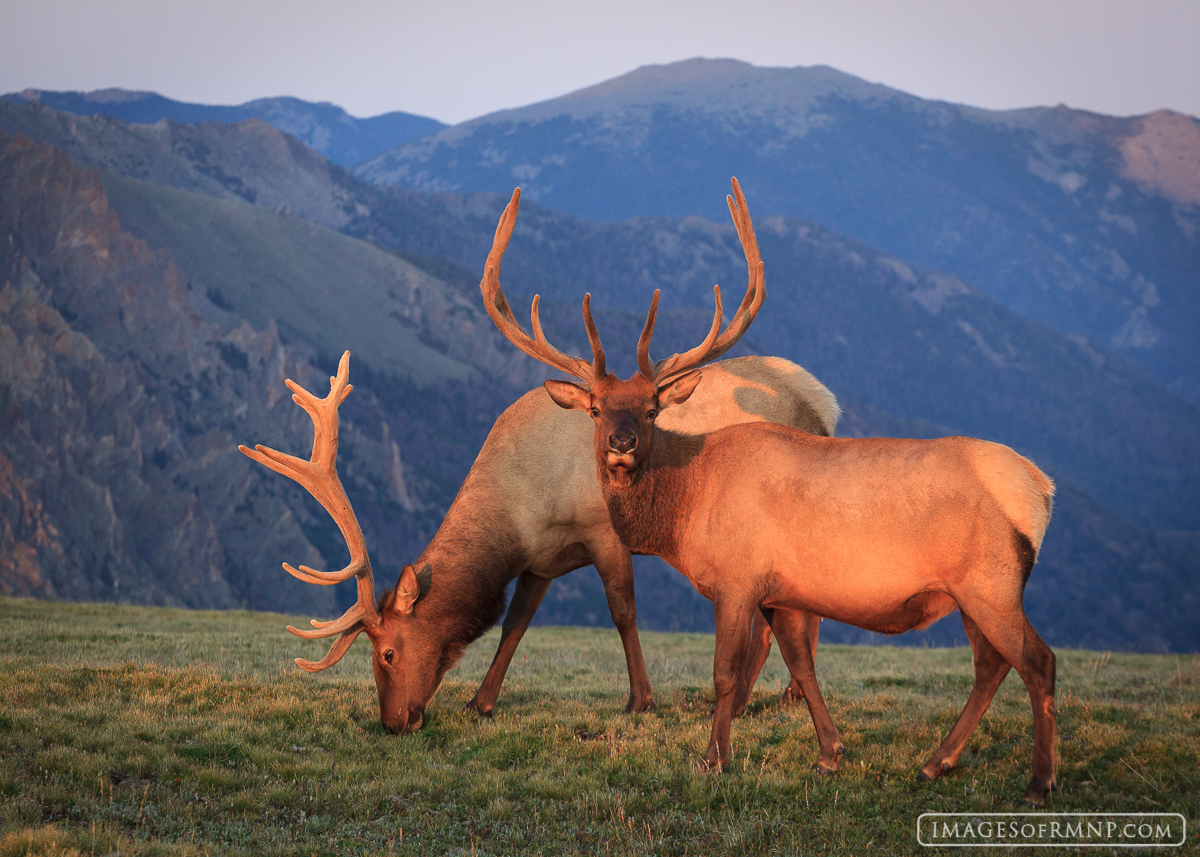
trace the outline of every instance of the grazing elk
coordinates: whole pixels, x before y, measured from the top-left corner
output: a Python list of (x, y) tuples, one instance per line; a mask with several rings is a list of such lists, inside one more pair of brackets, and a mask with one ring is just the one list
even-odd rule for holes
[(748, 293), (723, 333), (720, 288), (711, 331), (698, 347), (655, 364), (648, 356), (659, 296), (656, 290), (637, 349), (639, 372), (624, 382), (606, 372), (603, 350), (585, 296), (582, 309), (594, 359), (590, 362), (562, 354), (545, 341), (534, 297), (531, 339), (514, 320), (500, 288), (499, 264), (517, 215), (517, 193), (502, 218), (481, 287), (485, 303), (503, 310), (502, 331), (519, 349), (583, 382), (547, 381), (545, 385), (560, 407), (588, 412), (594, 421), (594, 464), (615, 530), (632, 552), (658, 555), (684, 574), (714, 605), (716, 636), (714, 675), (716, 703), (705, 762), (714, 768), (729, 760), (734, 687), (747, 652), (752, 617), (758, 609), (775, 632), (787, 665), (803, 690), (819, 739), (818, 771), (833, 772), (843, 747), (817, 687), (810, 644), (797, 619), (804, 611), (887, 634), (923, 628), (958, 608), (973, 650), (976, 679), (963, 713), (920, 773), (930, 780), (955, 767), (965, 744), (1011, 666), (1026, 684), (1032, 706), (1034, 741), (1032, 776), (1024, 801), (1039, 806), (1054, 783), (1055, 657), (1023, 614), (1022, 595), (1049, 521), (1054, 484), (1032, 463), (1003, 445), (962, 437), (928, 440), (820, 437), (765, 423), (735, 425), (701, 436), (688, 436), (659, 426), (659, 412), (686, 403), (703, 377), (695, 368), (726, 351), (748, 328), (764, 299), (763, 269), (744, 198), (735, 179), (728, 205), (750, 262)]
[[(296, 660), (303, 669), (316, 672), (338, 662), (358, 634), (365, 632), (371, 641), (382, 723), (392, 733), (418, 729), (425, 709), (444, 675), (466, 646), (497, 620), (509, 581), (518, 580), (495, 657), (469, 707), (482, 714), (490, 714), (517, 645), (553, 578), (592, 563), (599, 572), (626, 653), (631, 689), (626, 711), (643, 711), (653, 702), (638, 638), (630, 554), (615, 535), (589, 459), (592, 429), (587, 417), (558, 409), (542, 387), (528, 393), (500, 415), (436, 536), (414, 565), (405, 567), (396, 588), (377, 605), (365, 542), (336, 473), (337, 409), (348, 392), (348, 354), (343, 357), (327, 398), (319, 399), (290, 380), (294, 400), (314, 418), (314, 449), (309, 462), (261, 446), (241, 452), (302, 484), (330, 512), (351, 549), (351, 563), (340, 572), (326, 573), (284, 565), (287, 571), (305, 582), (329, 585), (357, 576), (359, 602), (336, 622), (314, 622), (315, 630), (288, 629), (303, 638), (339, 637), (321, 661)], [(679, 431), (704, 432), (738, 421), (772, 420), (819, 434), (832, 434), (840, 411), (832, 394), (803, 369), (781, 358), (748, 357), (722, 361), (710, 368), (711, 384), (673, 414)], [(764, 621), (756, 630), (739, 705), (743, 707), (770, 647), (770, 630)], [(813, 619), (807, 629), (814, 646), (820, 621)], [(799, 698), (799, 685), (793, 681), (784, 698)]]

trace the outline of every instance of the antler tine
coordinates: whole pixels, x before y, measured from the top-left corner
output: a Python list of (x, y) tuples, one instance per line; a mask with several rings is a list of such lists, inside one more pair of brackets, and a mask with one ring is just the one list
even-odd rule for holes
[(658, 304), (660, 296), (660, 290), (656, 289), (654, 293), (644, 326), (637, 345), (637, 361), (640, 373), (648, 380), (653, 382), (656, 377), (656, 369), (653, 363), (649, 358), (649, 345), (653, 335)]
[(764, 266), (744, 195), (736, 178), (731, 179), (735, 197), (727, 196), (727, 203), (741, 242), (747, 263), (748, 279), (748, 289), (736, 313), (717, 344), (718, 352), (715, 356), (722, 354), (738, 341), (755, 318), (765, 297)]
[(338, 572), (323, 572), (302, 565), (297, 569), (284, 562), (283, 568), (290, 574), (306, 582), (321, 585), (332, 585), (353, 577), (357, 577), (358, 601), (338, 619), (326, 622), (313, 620), (312, 624), (319, 630), (301, 632), (289, 627), (289, 631), (307, 639), (313, 639), (343, 634), (320, 662), (297, 661), (305, 670), (316, 671), (336, 663), (348, 648), (353, 639), (365, 626), (377, 624), (380, 619), (376, 608), (373, 576), (363, 534), (336, 471), (336, 460), (338, 445), (338, 408), (353, 388), (348, 382), (349, 351), (340, 360), (337, 375), (330, 378), (330, 393), (320, 399), (290, 379), (285, 382), (293, 392), (293, 400), (309, 414), (314, 424), (313, 451), (308, 461), (257, 444), (253, 450), (239, 444), (239, 450), (257, 462), (296, 481), (318, 500), (335, 521), (345, 540), (350, 553), (350, 563)]
[(514, 230), (520, 203), (520, 190), (518, 186), (514, 191), (499, 220), (494, 235), (493, 245), (488, 255), (486, 266), (495, 268), (498, 279), (503, 257)]
[(605, 376), (606, 372), (605, 356), (598, 332), (590, 310), (590, 293), (585, 293), (582, 305), (582, 311), (590, 346), (593, 353), (592, 371), (595, 379), (599, 379)]
[(589, 328), (589, 337), (593, 350), (593, 362), (564, 354), (549, 344), (542, 331), (539, 313), (540, 294), (534, 296), (531, 312), (531, 322), (536, 338), (531, 338), (517, 322), (502, 290), (499, 277), (502, 259), (514, 229), (520, 202), (520, 189), (516, 188), (498, 223), (492, 248), (489, 253), (480, 285), (486, 311), (502, 334), (518, 349), (537, 360), (574, 376), (591, 385), (605, 374), (604, 354), (585, 300), (585, 319)]
[(311, 673), (320, 671), (338, 662), (348, 650), (355, 638), (363, 631), (362, 627), (344, 632), (340, 638), (334, 642), (324, 658), (316, 662), (298, 658), (294, 659), (295, 663), (304, 670)]
[(296, 636), (308, 640), (327, 638), (361, 625), (365, 613), (359, 605), (354, 605), (343, 616), (336, 620), (328, 621), (310, 620), (314, 626), (314, 630), (301, 630), (287, 625), (287, 630)]
[(754, 267), (763, 263), (744, 195), (736, 178), (732, 178), (731, 182), (734, 192), (734, 196), (727, 195), (727, 203), (746, 257), (750, 276), (754, 276)]
[(675, 354), (655, 366), (656, 374), (651, 378), (657, 383), (665, 382), (671, 376), (681, 374), (717, 356), (714, 352), (714, 344), (717, 340), (723, 318), (723, 308), (719, 286), (714, 285), (715, 312), (710, 330), (701, 344), (682, 354)]
[(713, 326), (703, 344), (682, 354), (676, 354), (658, 364), (656, 382), (661, 383), (724, 354), (741, 338), (756, 316), (765, 297), (764, 268), (746, 201), (737, 179), (731, 179), (734, 196), (727, 196), (727, 202), (747, 261), (748, 277), (747, 291), (737, 311), (723, 332), (717, 335), (722, 317), (721, 301), (719, 287), (714, 286), (716, 312)]

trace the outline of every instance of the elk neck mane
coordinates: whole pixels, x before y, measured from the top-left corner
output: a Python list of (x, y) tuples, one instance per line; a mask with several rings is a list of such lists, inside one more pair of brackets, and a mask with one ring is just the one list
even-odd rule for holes
[(597, 460), (598, 478), (614, 528), (624, 543), (636, 554), (658, 555), (670, 563), (675, 555), (675, 527), (663, 527), (663, 521), (684, 521), (688, 515), (687, 502), (689, 472), (688, 465), (701, 451), (705, 444), (705, 437), (656, 428), (653, 442), (637, 470), (632, 475), (616, 474), (609, 470), (602, 455)]
[(422, 595), (415, 607), (415, 615), (438, 632), (443, 652), (439, 672), (448, 669), (458, 661), (466, 647), (499, 622), (506, 604), (505, 589), (520, 561), (519, 550), (514, 539), (506, 537), (512, 528), (501, 507), (477, 497), (468, 501), (469, 485), (464, 485), (433, 539), (413, 566), (420, 571), (428, 563), (431, 567), (428, 591), (422, 584)]

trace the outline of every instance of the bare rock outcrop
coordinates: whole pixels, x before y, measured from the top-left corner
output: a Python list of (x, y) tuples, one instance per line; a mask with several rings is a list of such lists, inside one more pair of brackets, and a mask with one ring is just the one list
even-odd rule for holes
[(312, 369), (281, 345), (273, 327), (257, 333), (244, 326), (223, 336), (200, 320), (189, 299), (186, 276), (169, 258), (122, 232), (94, 172), (78, 169), (65, 154), (19, 137), (0, 136), (0, 591), (6, 594), (208, 607), (260, 606), (322, 612), (333, 610), (331, 592), (279, 585), (278, 558), (318, 564), (324, 560), (303, 532), (304, 500), (286, 487), (269, 483), (235, 452), (235, 434), (302, 446), (305, 428), (290, 408), (279, 407), (284, 373), (312, 383)]

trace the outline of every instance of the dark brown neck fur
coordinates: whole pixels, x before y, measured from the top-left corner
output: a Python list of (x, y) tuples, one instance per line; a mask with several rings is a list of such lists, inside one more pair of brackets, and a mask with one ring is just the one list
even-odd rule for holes
[(442, 672), (454, 664), (466, 647), (499, 621), (504, 611), (506, 586), (522, 569), (524, 562), (519, 550), (509, 535), (511, 528), (504, 515), (487, 503), (460, 503), (462, 493), (451, 508), (434, 538), (414, 565), (419, 569), (427, 562), (432, 566), (428, 591), (416, 604), (415, 613), (440, 638), (443, 651)]
[(673, 565), (677, 565), (675, 533), (687, 516), (689, 479), (688, 465), (704, 446), (704, 438), (660, 429), (655, 431), (650, 449), (638, 468), (631, 474), (615, 473), (608, 468), (603, 455), (597, 457), (598, 478), (615, 531), (633, 553), (659, 556)]

